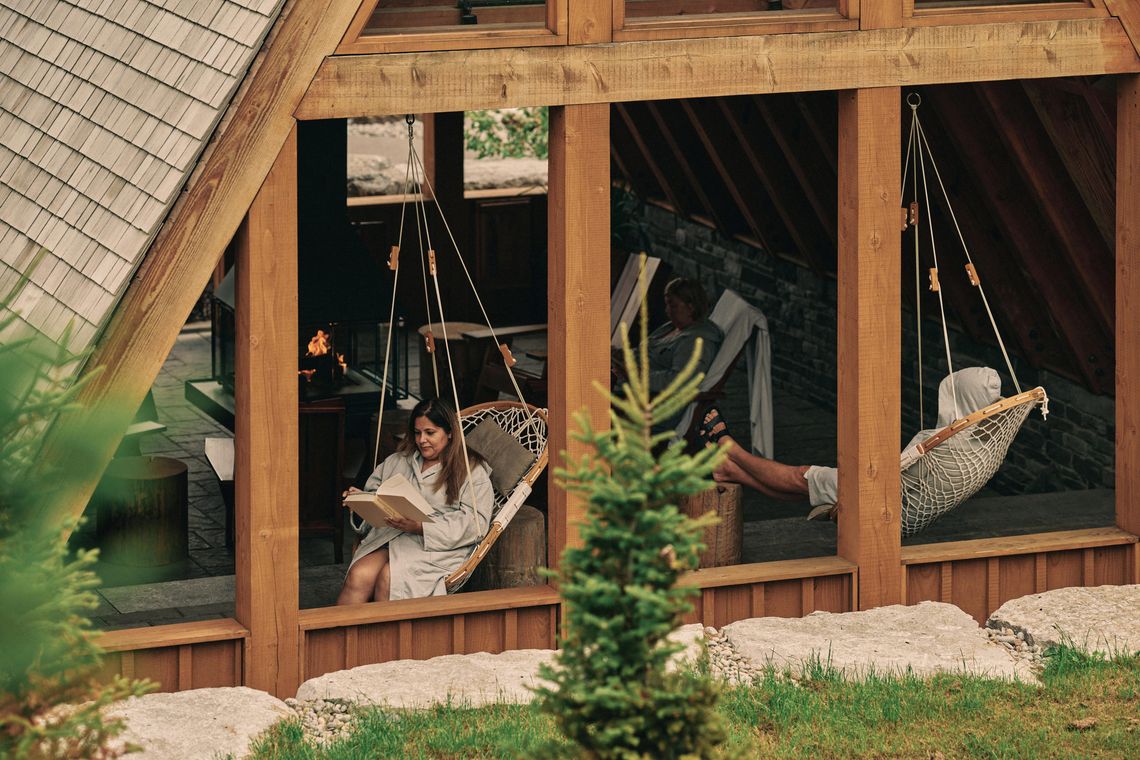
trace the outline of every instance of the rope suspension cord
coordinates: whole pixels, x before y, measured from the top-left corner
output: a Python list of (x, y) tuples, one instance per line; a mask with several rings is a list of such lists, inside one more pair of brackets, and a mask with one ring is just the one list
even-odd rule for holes
[(994, 316), (975, 266), (968, 246), (965, 240), (952, 205), (923, 128), (917, 116), (917, 106), (911, 106), (914, 111), (914, 119), (922, 146), (929, 158), (952, 221), (968, 263), (966, 269), (968, 278), (972, 286), (977, 287), (995, 336), (1014, 385), (1017, 394), (1023, 393), (1020, 384)]
[[(434, 340), (431, 330), (431, 303), (427, 287), (427, 277), (430, 276), (436, 298), (436, 303), (444, 345), (444, 350), (452, 393), (452, 399), (457, 415), (461, 408), (458, 398), (457, 386), (447, 333), (447, 326), (438, 279), (438, 270), (436, 256), (432, 242), (426, 204), (424, 200), (423, 184), (426, 179), (426, 171), (419, 159), (414, 144), (414, 135), (409, 132), (409, 162), (417, 189), (417, 227), (422, 222), (426, 244), (426, 249), (421, 244), (421, 266), (424, 273), (425, 309), (429, 319), (427, 341), (433, 365), (433, 375), (436, 398), (440, 395), (439, 375)], [(453, 436), (458, 437), (462, 450), (467, 478), (464, 485), (472, 487), (470, 462), (464, 432), (460, 423), (459, 429), (453, 432)]]
[[(941, 326), (947, 363), (951, 395), (953, 399), (956, 419), (962, 417), (958, 404), (958, 395), (956, 391), (953, 366), (944, 303), (944, 299), (938, 278), (939, 264), (933, 225), (928, 223), (932, 260), (934, 265), (930, 273), (930, 289), (937, 293), (941, 320)], [(929, 187), (926, 175), (925, 159), (923, 152), (919, 150), (916, 157), (916, 173), (921, 170), (922, 180), (923, 199), (928, 213), (930, 212)], [(908, 97), (908, 103), (912, 110), (912, 117), (917, 129), (921, 129), (917, 116), (917, 109), (922, 100), (917, 96), (913, 101)], [(921, 344), (921, 332), (917, 338)], [(916, 227), (916, 240), (919, 235)]]
[[(492, 323), (468, 269), (462, 256), (458, 254), (459, 248), (452, 231), (424, 168), (418, 152), (412, 144), (411, 155), (419, 168), (439, 214), (461, 267), (467, 280), (493, 340), (500, 348), (507, 373), (514, 391), (527, 413), (528, 423), (533, 424), (533, 414), (525, 399), (512, 369), (514, 362), (504, 344), (500, 344)], [(421, 192), (421, 203), (423, 196)]]
[[(383, 376), (381, 387), (380, 404), (377, 421), (377, 427), (372, 460), (373, 468), (378, 464), (384, 408), (384, 402), (388, 387), (388, 382), (393, 328), (395, 327), (394, 315), (399, 273), (399, 254), (402, 244), (405, 219), (405, 205), (401, 204), (400, 220), (397, 244), (390, 252), (388, 263), (389, 268), (393, 273), (393, 283), (390, 301), (390, 313), (385, 348)], [(403, 188), (405, 196), (410, 193), (411, 161), (406, 165), (406, 174)], [(410, 114), (406, 116), (410, 142), (413, 136), (415, 116)]]
[[(924, 418), (923, 356), (921, 335), (922, 315), (920, 251), (918, 230), (917, 185), (918, 176), (916, 170), (912, 175), (914, 200), (908, 209), (904, 207), (903, 230), (909, 224), (915, 227), (914, 244), (915, 303), (917, 346), (918, 414), (920, 429), (925, 427)], [(912, 105), (912, 119), (908, 138), (901, 185), (899, 204), (902, 208), (905, 194), (905, 182), (913, 155), (917, 161), (917, 147), (918, 149), (916, 122), (917, 117), (916, 108)], [(910, 105), (913, 97), (917, 99), (915, 105), (921, 104), (921, 98), (915, 93), (911, 93), (906, 100)]]

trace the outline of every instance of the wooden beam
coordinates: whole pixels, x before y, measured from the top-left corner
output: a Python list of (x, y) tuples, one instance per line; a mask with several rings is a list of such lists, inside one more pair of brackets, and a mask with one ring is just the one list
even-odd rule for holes
[[(45, 459), (49, 462), (57, 443), (83, 431), (92, 415), (113, 415), (117, 428), (124, 431), (169, 353), (187, 317), (293, 127), (292, 114), (322, 60), (333, 51), (358, 6), (360, 0), (315, 0), (291, 5), (271, 36), (244, 87), (231, 105), (216, 141), (208, 148), (180, 200), (176, 204), (134, 278), (86, 367), (103, 369), (84, 388), (79, 398), (83, 409), (58, 419), (45, 446)], [(92, 449), (93, 461), (84, 478), (88, 487), (74, 487), (46, 508), (45, 519), (53, 523), (81, 514), (118, 442), (106, 441)]]
[(859, 565), (859, 609), (901, 603), (899, 439), (901, 406), (900, 385), (901, 234), (898, 228), (901, 166), (901, 95), (898, 87), (840, 92), (839, 96), (838, 349), (838, 382), (837, 387), (839, 496), (838, 555)]
[(303, 119), (464, 110), (532, 105), (555, 105), (803, 91), (1130, 72), (1140, 72), (1140, 58), (1116, 18), (1060, 21), (698, 39), (567, 46), (549, 49), (502, 49), (381, 55), (335, 56), (326, 60), (295, 115)]
[(655, 124), (683, 179), (684, 185), (690, 189), (702, 208), (701, 216), (712, 224), (724, 238), (731, 240), (744, 231), (747, 226), (723, 185), (708, 172), (708, 159), (700, 149), (700, 140), (690, 136), (685, 115), (676, 100), (645, 102), (644, 107)]
[(238, 234), (236, 269), (237, 332), (235, 358), (235, 487), (236, 619), (250, 631), (243, 684), (283, 698), (294, 694), (299, 683), (298, 652), (298, 437), (297, 184), (297, 141), (295, 127), (256, 197)]
[(1016, 81), (979, 84), (976, 89), (998, 128), (998, 136), (1007, 147), (1038, 206), (1044, 219), (1061, 243), (1061, 251), (1072, 264), (1075, 276), (1068, 285), (1083, 290), (1083, 300), (1092, 305), (1100, 318), (1103, 331), (1108, 334), (1112, 330), (1113, 284), (1110, 262), (1112, 257), (1110, 249), (1104, 245), (1080, 196), (1074, 192), (1074, 183), (1065, 170), (1062, 160), (1023, 89)]
[[(726, 98), (711, 99), (686, 99), (678, 102), (698, 137), (719, 177), (719, 181), (730, 195), (756, 242), (766, 250), (774, 250), (772, 230), (776, 225), (770, 215), (762, 215), (762, 210), (771, 205), (771, 191), (766, 187), (767, 195), (760, 191), (756, 174), (747, 174), (747, 168), (737, 158), (748, 144), (747, 138), (741, 139), (740, 134), (730, 130), (727, 124), (731, 109)], [(782, 234), (781, 248), (790, 237)]]
[[(820, 256), (820, 269), (831, 272), (833, 259), (830, 253), (836, 245), (836, 174), (833, 163), (829, 163), (822, 150), (813, 148), (811, 128), (805, 129), (806, 114), (802, 119), (796, 119), (795, 96), (768, 96), (751, 99), (788, 164), (790, 170), (814, 215), (814, 220), (831, 250), (825, 256), (823, 249), (816, 254)], [(807, 216), (798, 216), (802, 223)]]
[(1072, 277), (1066, 260), (1054, 253), (1058, 246), (1048, 232), (1049, 228), (1033, 204), (1018, 203), (1025, 191), (1017, 178), (1017, 169), (987, 120), (979, 124), (979, 115), (985, 118), (985, 112), (971, 86), (947, 87), (927, 101), (956, 147), (962, 166), (976, 177), (975, 184), (1008, 238), (1012, 250), (1036, 289), (1049, 307), (1048, 314), (1064, 344), (1066, 356), (1072, 357), (1069, 374), (1076, 375), (1096, 392), (1107, 392), (1111, 386), (1110, 377), (1114, 350), (1110, 339), (1069, 281)]
[(1117, 117), (1116, 208), (1116, 343), (1117, 353), (1116, 376), (1116, 523), (1118, 527), (1133, 534), (1140, 534), (1140, 76), (1121, 77), (1118, 83)]
[[(597, 104), (554, 109), (550, 112), (548, 226), (549, 443), (551, 450), (579, 457), (586, 452), (583, 445), (569, 436), (574, 426), (572, 415), (587, 406), (595, 430), (608, 429), (608, 404), (592, 387), (593, 381), (609, 384), (610, 182), (608, 149), (609, 139), (609, 105)], [(578, 527), (585, 515), (582, 500), (553, 485), (552, 477), (549, 496), (552, 565), (567, 545), (578, 544)]]
[(1046, 80), (1033, 80), (1020, 82), (1048, 134), (1097, 228), (1104, 246), (1111, 251), (1115, 244), (1114, 203), (1115, 193), (1115, 131), (1103, 129), (1103, 107), (1095, 90), (1086, 80), (1071, 80), (1077, 91), (1063, 89)]
[(689, 215), (689, 205), (681, 203), (681, 198), (675, 192), (667, 174), (663, 172), (654, 157), (654, 153), (646, 142), (629, 108), (625, 104), (617, 103), (612, 106), (637, 149), (661, 191), (666, 202), (673, 207), (674, 213)]

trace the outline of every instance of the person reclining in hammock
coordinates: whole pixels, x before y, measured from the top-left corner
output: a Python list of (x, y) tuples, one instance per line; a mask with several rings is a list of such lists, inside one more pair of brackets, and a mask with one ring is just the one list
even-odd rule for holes
[[(771, 497), (786, 500), (797, 500), (807, 497), (814, 510), (809, 517), (826, 516), (838, 499), (838, 472), (836, 468), (812, 465), (790, 465), (752, 454), (732, 438), (718, 410), (714, 408), (707, 413), (700, 430), (702, 438), (709, 443), (728, 448), (728, 457), (714, 474), (714, 479), (720, 482), (734, 482), (756, 489)], [(936, 428), (919, 431), (906, 448), (930, 437), (959, 418), (990, 405), (1000, 398), (1000, 377), (996, 371), (987, 367), (974, 367), (960, 370), (943, 379), (939, 387), (939, 410)], [(956, 436), (942, 445), (975, 446), (981, 445), (970, 436)]]

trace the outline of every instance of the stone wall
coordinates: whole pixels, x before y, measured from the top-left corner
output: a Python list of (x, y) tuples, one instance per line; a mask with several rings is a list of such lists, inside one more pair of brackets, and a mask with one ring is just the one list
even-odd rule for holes
[[(725, 287), (734, 289), (764, 312), (769, 321), (773, 360), (773, 382), (778, 392), (782, 390), (834, 411), (836, 403), (836, 282), (790, 261), (724, 238), (708, 227), (692, 223), (658, 207), (644, 204), (636, 210), (651, 244), (651, 252), (670, 265), (675, 275), (698, 278), (715, 298)], [(1015, 368), (1024, 390), (1041, 384), (1051, 397), (1047, 423), (1034, 411), (1015, 441), (1000, 472), (989, 484), (998, 493), (1028, 493), (1114, 487), (1114, 399), (1095, 395), (1073, 382), (1045, 371), (1034, 370), (1014, 356)], [(918, 428), (914, 315), (905, 310), (901, 315), (903, 335), (903, 428), (900, 445)], [(938, 323), (926, 322), (923, 341), (925, 422), (931, 427), (936, 413), (937, 386), (947, 369)], [(1003, 374), (1003, 395), (1014, 392), (1000, 353), (995, 347), (980, 345), (961, 332), (951, 331), (951, 348), (956, 368), (988, 364)], [(747, 387), (742, 365), (729, 383), (728, 422), (747, 419), (746, 402), (739, 394)]]

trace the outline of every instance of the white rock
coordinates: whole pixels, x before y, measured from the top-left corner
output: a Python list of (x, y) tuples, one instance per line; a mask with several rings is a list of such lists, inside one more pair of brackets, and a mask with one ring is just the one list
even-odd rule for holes
[(119, 742), (141, 746), (142, 752), (128, 755), (133, 760), (207, 760), (226, 755), (242, 757), (247, 753), (250, 740), (281, 720), (293, 717), (294, 713), (284, 702), (264, 692), (244, 687), (198, 689), (174, 693), (151, 694), (127, 699), (109, 706), (107, 717), (124, 719), (127, 728), (118, 738)]
[(553, 651), (530, 649), (491, 654), (450, 655), (424, 660), (399, 660), (329, 673), (302, 683), (296, 698), (302, 702), (318, 699), (343, 699), (360, 703), (406, 708), (424, 708), (451, 700), (454, 704), (476, 706), (493, 703), (526, 703), (533, 699), (532, 688), (540, 684), (538, 668), (542, 662), (552, 663)]
[(988, 627), (1010, 629), (1026, 642), (1044, 648), (1065, 642), (1082, 649), (1109, 653), (1132, 653), (1140, 651), (1140, 585), (1104, 586), (1092, 588), (1065, 588), (1031, 595), (1008, 601), (992, 614), (987, 622)]
[(1033, 680), (1034, 676), (1028, 664), (1013, 657), (1006, 648), (992, 641), (970, 616), (951, 604), (924, 602), (913, 606), (896, 605), (859, 612), (838, 614), (817, 612), (800, 619), (762, 618), (739, 621), (723, 628), (726, 637), (754, 668), (763, 668), (769, 663), (780, 669), (789, 668), (795, 673), (814, 658), (852, 675), (859, 676), (873, 670), (878, 673), (899, 673), (909, 671), (922, 675), (946, 671), (968, 672), (993, 677)]

